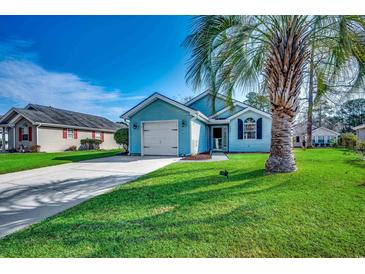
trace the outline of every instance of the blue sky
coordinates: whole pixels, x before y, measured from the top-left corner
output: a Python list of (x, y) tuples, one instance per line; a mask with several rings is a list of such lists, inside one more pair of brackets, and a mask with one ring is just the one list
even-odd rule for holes
[(188, 56), (187, 50), (180, 45), (190, 31), (191, 17), (187, 16), (0, 16), (0, 87), (0, 114), (5, 113), (11, 105), (21, 107), (31, 102), (101, 115), (116, 121), (122, 113), (152, 93), (158, 91), (175, 99), (181, 99), (194, 93), (184, 80), (185, 66)]

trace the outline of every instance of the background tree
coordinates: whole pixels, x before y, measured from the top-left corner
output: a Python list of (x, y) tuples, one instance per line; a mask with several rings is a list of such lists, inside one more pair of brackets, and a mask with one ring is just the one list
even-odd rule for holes
[(127, 152), (129, 151), (128, 147), (129, 149), (128, 129), (126, 128), (122, 128), (118, 130), (117, 130), (115, 134), (114, 133), (114, 138), (117, 144), (122, 145), (126, 153)]
[(313, 126), (317, 128), (320, 127), (325, 127), (329, 128), (331, 125), (330, 124), (330, 120), (329, 120), (335, 113), (335, 109), (333, 105), (328, 102), (325, 98), (321, 98), (314, 104), (313, 109)]
[(350, 100), (344, 103), (340, 108), (336, 114), (337, 120), (341, 123), (343, 124), (343, 132), (349, 132), (353, 131), (352, 128), (362, 124), (365, 123), (365, 99), (353, 99), (355, 100)]
[[(311, 147), (312, 143), (313, 113), (313, 109), (316, 104), (319, 108), (319, 114), (323, 113), (320, 108), (321, 104), (320, 100), (326, 93), (335, 91), (340, 86), (342, 94), (345, 92), (350, 93), (364, 86), (365, 72), (365, 50), (364, 31), (365, 21), (362, 16), (315, 16), (312, 30), (308, 38), (310, 46), (310, 60), (307, 69), (308, 76), (304, 80), (308, 85), (307, 132), (307, 147)], [(345, 83), (347, 89), (342, 89)], [(345, 78), (340, 76), (345, 74)]]
[(270, 111), (270, 102), (269, 98), (266, 94), (253, 92), (249, 92), (246, 96), (246, 100), (244, 102), (251, 106), (252, 106), (260, 110), (268, 112)]

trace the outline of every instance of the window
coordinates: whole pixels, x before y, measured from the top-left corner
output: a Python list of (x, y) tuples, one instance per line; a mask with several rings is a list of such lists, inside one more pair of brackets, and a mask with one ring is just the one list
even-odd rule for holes
[(67, 139), (74, 139), (74, 129), (69, 129), (71, 128), (67, 129)]
[(95, 132), (95, 139), (100, 140), (102, 139), (101, 134), (101, 132)]
[(252, 118), (247, 118), (244, 122), (244, 139), (256, 139), (256, 121)]
[(22, 134), (22, 140), (24, 141), (28, 141), (29, 139), (29, 134), (28, 127), (23, 127), (21, 128)]
[(320, 144), (324, 144), (324, 136), (318, 136), (318, 143)]
[(299, 143), (300, 141), (300, 136), (296, 136), (296, 142)]

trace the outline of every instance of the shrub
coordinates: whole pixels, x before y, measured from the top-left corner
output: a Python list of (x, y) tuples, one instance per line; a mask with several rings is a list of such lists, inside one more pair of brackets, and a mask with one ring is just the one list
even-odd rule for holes
[(365, 141), (358, 140), (357, 144), (356, 145), (356, 150), (363, 154), (364, 156), (365, 154)]
[(29, 151), (33, 153), (37, 153), (41, 151), (40, 150), (41, 146), (39, 145), (32, 145), (29, 149)]
[(357, 139), (356, 135), (355, 135), (352, 133), (345, 133), (341, 135), (341, 145), (346, 147), (349, 148), (354, 149), (356, 147)]
[(126, 128), (121, 128), (114, 134), (114, 138), (117, 144), (122, 145), (125, 151), (128, 152), (129, 141), (128, 138), (128, 129)]
[(80, 142), (82, 146), (81, 150), (96, 150), (100, 149), (100, 145), (102, 142), (101, 140), (95, 139), (91, 139), (88, 138), (80, 140)]

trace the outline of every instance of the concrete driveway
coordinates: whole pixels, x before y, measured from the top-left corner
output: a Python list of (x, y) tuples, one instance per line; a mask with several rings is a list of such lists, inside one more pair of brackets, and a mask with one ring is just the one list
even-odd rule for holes
[(135, 179), (140, 176), (170, 164), (179, 160), (178, 158), (156, 157), (149, 156), (141, 157), (117, 156), (115, 157), (103, 158), (68, 164), (0, 175), (0, 237), (4, 236), (65, 210), (90, 198), (101, 194), (111, 190), (119, 185)]

